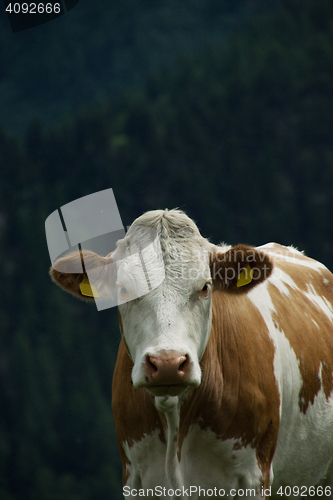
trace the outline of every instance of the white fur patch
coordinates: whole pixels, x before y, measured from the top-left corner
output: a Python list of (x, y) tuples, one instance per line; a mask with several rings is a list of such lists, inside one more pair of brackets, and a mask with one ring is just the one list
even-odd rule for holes
[[(267, 283), (263, 283), (249, 292), (248, 296), (254, 305), (260, 312), (267, 326), (275, 347), (274, 366), (274, 371), (280, 394), (281, 401), (280, 408), (280, 426), (277, 446), (273, 460), (272, 466), (276, 485), (301, 486), (308, 486), (315, 485), (325, 474), (332, 461), (333, 437), (331, 430), (333, 426), (333, 399), (332, 395), (327, 402), (323, 387), (315, 398), (314, 405), (310, 404), (305, 414), (300, 411), (299, 404), (299, 395), (303, 383), (299, 368), (299, 362), (285, 335), (273, 322), (272, 313), (276, 312), (267, 288)], [(325, 304), (316, 295), (313, 301), (321, 306), (325, 305), (325, 314), (332, 313)], [(321, 372), (317, 375), (321, 377)]]
[(324, 297), (319, 296), (313, 286), (308, 284), (307, 287), (308, 292), (303, 294), (305, 295), (305, 296), (320, 308), (320, 309), (329, 319), (331, 322), (333, 319), (333, 307), (331, 303)]
[[(218, 439), (215, 433), (208, 429), (202, 430), (199, 424), (194, 424), (183, 442), (179, 467), (182, 483), (185, 489), (194, 486), (206, 489), (223, 488), (228, 496), (231, 489), (255, 489), (258, 493), (261, 485), (260, 481), (262, 473), (258, 466), (255, 450), (248, 445), (246, 448), (234, 449), (238, 444), (237, 440), (231, 439), (224, 441)], [(147, 435), (140, 441), (130, 447), (124, 442), (125, 453), (132, 464), (127, 468), (130, 476), (126, 484), (133, 488), (153, 488), (157, 485), (168, 487), (169, 489), (170, 485), (164, 472), (165, 464), (166, 446), (159, 440), (158, 432), (154, 431), (152, 435)], [(195, 500), (201, 497), (194, 493), (190, 499)], [(261, 498), (259, 495), (251, 498)]]

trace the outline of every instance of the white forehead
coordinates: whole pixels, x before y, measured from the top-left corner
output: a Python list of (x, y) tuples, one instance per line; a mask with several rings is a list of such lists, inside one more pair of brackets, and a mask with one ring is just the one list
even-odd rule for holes
[(124, 287), (132, 298), (137, 298), (142, 296), (157, 288), (164, 280), (165, 274), (162, 252), (158, 237), (155, 232), (147, 235), (144, 231), (143, 236), (138, 239), (138, 235), (129, 242), (127, 237), (126, 245), (121, 255), (121, 259), (117, 261), (117, 288)]
[[(142, 290), (148, 286), (149, 290), (153, 289), (163, 282), (168, 286), (183, 293), (190, 291), (195, 283), (205, 281), (210, 277), (209, 266), (209, 253), (212, 245), (201, 236), (196, 224), (180, 210), (156, 210), (144, 214), (133, 223), (124, 239), (119, 241), (117, 250), (118, 268), (118, 283), (130, 288), (134, 287), (139, 283)], [(144, 268), (141, 266), (144, 261)]]

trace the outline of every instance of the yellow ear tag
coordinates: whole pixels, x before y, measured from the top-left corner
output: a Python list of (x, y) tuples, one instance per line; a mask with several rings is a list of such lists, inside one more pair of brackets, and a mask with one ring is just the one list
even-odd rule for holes
[(91, 285), (87, 277), (86, 276), (80, 284), (79, 283), (80, 290), (82, 295), (90, 297), (99, 297), (99, 294), (96, 287), (93, 285)]
[(240, 287), (248, 284), (252, 281), (253, 275), (253, 271), (250, 266), (251, 265), (247, 264), (247, 267), (242, 270), (239, 275), (237, 283), (237, 287)]

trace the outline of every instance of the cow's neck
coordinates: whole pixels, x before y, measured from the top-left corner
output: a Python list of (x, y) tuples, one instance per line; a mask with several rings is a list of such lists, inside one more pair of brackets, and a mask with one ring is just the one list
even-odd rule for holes
[(166, 435), (167, 447), (165, 465), (165, 470), (167, 479), (169, 482), (172, 489), (180, 488), (183, 486), (183, 482), (177, 453), (178, 449), (179, 426), (180, 416), (180, 402), (178, 396), (165, 396), (161, 397), (156, 397), (154, 402), (157, 410), (165, 414), (167, 424)]
[[(235, 449), (250, 446), (256, 450), (258, 465), (262, 472), (262, 483), (266, 489), (270, 486), (270, 468), (276, 446), (280, 421), (279, 413), (280, 399), (274, 372), (274, 357), (275, 349), (265, 322), (259, 312), (251, 303), (247, 295), (233, 296), (216, 291), (217, 300), (213, 301), (213, 316), (211, 332), (204, 355), (201, 361), (202, 377), (200, 385), (182, 407), (178, 445), (180, 458), (183, 442), (194, 423), (198, 423), (202, 430), (211, 429), (222, 442), (230, 439), (235, 441)], [(255, 330), (250, 325), (256, 325)]]

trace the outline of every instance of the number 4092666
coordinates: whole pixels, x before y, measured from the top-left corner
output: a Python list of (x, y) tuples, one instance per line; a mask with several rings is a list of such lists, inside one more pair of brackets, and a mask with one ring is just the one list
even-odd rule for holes
[(277, 495), (285, 496), (289, 497), (290, 496), (298, 497), (299, 496), (307, 496), (311, 497), (315, 496), (324, 497), (331, 497), (331, 486), (322, 487), (324, 486), (309, 486), (311, 487), (304, 486), (298, 487), (300, 486), (292, 486), (294, 487), (287, 486), (283, 487), (281, 486), (277, 491)]
[(49, 14), (53, 13), (57, 14), (61, 12), (61, 7), (60, 3), (43, 3), (9, 3), (5, 10), (11, 14), (45, 14), (43, 13)]

